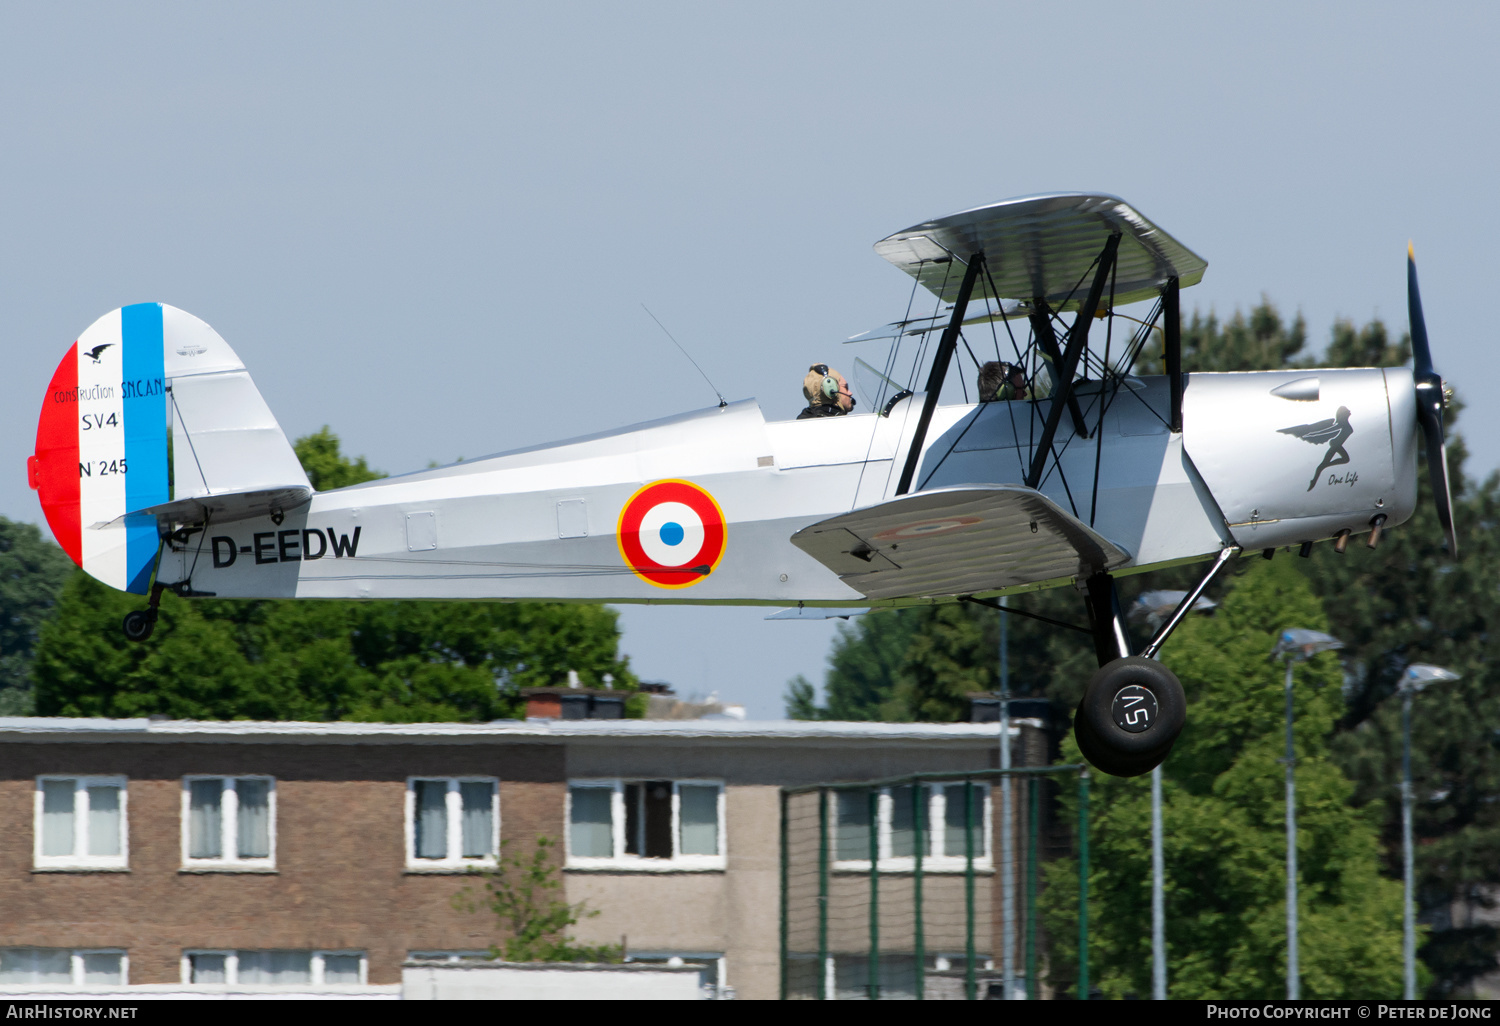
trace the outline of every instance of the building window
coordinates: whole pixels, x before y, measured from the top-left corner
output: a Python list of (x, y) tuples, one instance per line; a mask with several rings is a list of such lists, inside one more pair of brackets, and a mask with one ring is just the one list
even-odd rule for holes
[(290, 987), (317, 987), (364, 984), (367, 978), (367, 959), (364, 951), (260, 950), (202, 950), (184, 952), (182, 968), (184, 982), (191, 985), (212, 985)]
[(128, 958), (122, 949), (0, 948), (0, 985), (91, 986), (122, 986), (128, 983)]
[(423, 961), (434, 961), (452, 963), (487, 960), (491, 960), (493, 956), (490, 950), (462, 950), (410, 951), (407, 956), (408, 960)]
[[(836, 869), (868, 869), (872, 851), (872, 826), (878, 868), (898, 871), (915, 869), (919, 830), (916, 818), (918, 793), (912, 784), (886, 788), (838, 790), (830, 796), (831, 828)], [(925, 817), (921, 825), (923, 870), (939, 872), (962, 870), (967, 866), (971, 836), (975, 867), (991, 869), (990, 837), (991, 833), (989, 786), (975, 782), (970, 792), (974, 807), (966, 813), (964, 802), (966, 783), (922, 784), (920, 794)]]
[(499, 843), (499, 822), (496, 779), (486, 778), (411, 778), (407, 783), (407, 834), (408, 868), (421, 870), (460, 868), (478, 864), (493, 864)]
[(632, 868), (646, 870), (725, 869), (723, 782), (702, 780), (582, 780), (570, 782), (568, 802), (568, 865), (575, 868)]
[(124, 869), (127, 865), (126, 778), (118, 776), (49, 776), (37, 778), (35, 801), (35, 867), (41, 869)]
[(190, 776), (183, 779), (182, 800), (182, 842), (184, 867), (191, 869), (268, 869), (274, 867), (275, 815), (275, 783), (273, 778), (260, 776), (223, 777), (217, 776)]

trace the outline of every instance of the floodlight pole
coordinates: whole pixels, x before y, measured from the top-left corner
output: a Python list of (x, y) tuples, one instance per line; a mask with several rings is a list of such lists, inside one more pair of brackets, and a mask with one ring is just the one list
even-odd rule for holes
[(1415, 1000), (1416, 992), (1414, 921), (1414, 904), (1413, 799), (1411, 777), (1411, 712), (1413, 688), (1403, 682), (1402, 693), (1402, 716), (1403, 740), (1401, 797), (1402, 803), (1403, 865), (1403, 935), (1404, 999)]
[(1162, 770), (1159, 764), (1151, 772), (1151, 817), (1152, 899), (1153, 1000), (1167, 1000), (1167, 986), (1164, 902), (1164, 870), (1162, 804)]
[[(1001, 814), (1002, 954), (1002, 991), (1007, 1001), (1014, 997), (1014, 952), (1015, 892), (1012, 870), (1013, 854), (1012, 783), (1008, 771), (1011, 767), (1011, 747), (1010, 743), (1008, 637), (1006, 615), (1000, 615), (1000, 724)], [(1003, 595), (999, 601), (1003, 607), (1008, 602)]]
[(1293, 659), (1289, 654), (1286, 659), (1285, 684), (1285, 792), (1287, 849), (1286, 854), (1286, 898), (1287, 952), (1286, 987), (1288, 1000), (1298, 1000), (1300, 993), (1300, 984), (1298, 958), (1298, 905), (1297, 870), (1293, 728)]

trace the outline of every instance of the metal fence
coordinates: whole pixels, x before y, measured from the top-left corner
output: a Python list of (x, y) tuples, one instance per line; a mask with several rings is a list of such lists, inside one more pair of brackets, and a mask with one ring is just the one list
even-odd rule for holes
[[(1060, 856), (1077, 855), (1079, 873), (1077, 994), (1088, 995), (1088, 768), (1065, 765), (962, 773), (932, 773), (877, 780), (784, 788), (781, 793), (781, 998), (786, 999), (916, 999), (1050, 996), (1039, 916), (1043, 862)], [(1057, 822), (1055, 797), (1076, 776), (1077, 824)]]

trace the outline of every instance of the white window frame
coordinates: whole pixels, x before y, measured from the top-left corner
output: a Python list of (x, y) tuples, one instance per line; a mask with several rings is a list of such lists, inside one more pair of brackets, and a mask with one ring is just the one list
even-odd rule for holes
[[(183, 776), (181, 787), (181, 811), (180, 820), (182, 872), (275, 872), (277, 843), (277, 789), (275, 777), (263, 774), (196, 774)], [(268, 781), (268, 857), (242, 858), (238, 855), (238, 816), (237, 783), (238, 779), (254, 779)], [(190, 854), (191, 783), (205, 780), (221, 781), (220, 819), (221, 823), (220, 857), (194, 858)]]
[[(95, 988), (125, 986), (129, 984), (129, 961), (127, 949), (114, 947), (69, 948), (52, 948), (36, 945), (5, 945), (5, 950), (67, 950), (70, 955), (70, 983), (66, 986), (86, 988)], [(91, 954), (108, 954), (120, 956), (121, 978), (119, 984), (89, 984), (84, 982), (84, 956)], [(24, 988), (29, 991), (35, 991), (40, 984), (0, 984), (0, 991)]]
[[(920, 782), (914, 786), (929, 789), (922, 869), (924, 873), (955, 873), (967, 871), (968, 861), (965, 852), (949, 853), (945, 851), (947, 791), (952, 790), (962, 791), (964, 782)], [(892, 856), (894, 798), (890, 787), (881, 787), (877, 806), (878, 850), (877, 870), (881, 872), (915, 872), (916, 856)], [(993, 789), (988, 782), (974, 781), (973, 786), (983, 792), (980, 801), (983, 822), (979, 825), (980, 850), (976, 851), (973, 864), (976, 871), (992, 872)], [(828, 800), (831, 806), (829, 820), (829, 845), (834, 854), (831, 867), (836, 871), (869, 872), (870, 858), (854, 859), (840, 858), (838, 852), (837, 791), (830, 791)]]
[[(356, 986), (356, 984), (328, 984), (324, 982), (324, 957), (358, 955), (360, 962), (358, 986), (368, 986), (368, 954), (366, 950), (346, 949), (316, 949), (309, 952), (311, 959), (311, 982), (304, 984), (241, 984), (238, 980), (238, 950), (265, 950), (261, 949), (202, 949), (194, 948), (182, 950), (180, 963), (181, 979), (184, 985), (192, 987), (226, 987), (249, 988), (280, 991), (293, 990), (298, 988), (319, 989)], [(219, 955), (225, 957), (225, 984), (192, 983), (191, 957), (197, 955)]]
[[(127, 871), (129, 866), (128, 777), (121, 775), (85, 775), (60, 773), (39, 775), (35, 778), (34, 799), (34, 869), (66, 871)], [(44, 781), (68, 780), (74, 782), (74, 853), (67, 855), (43, 855), (43, 835)], [(89, 837), (88, 790), (92, 786), (113, 786), (118, 788), (120, 805), (120, 854), (105, 856), (87, 854)]]
[[(625, 785), (663, 778), (625, 778), (589, 778), (569, 780), (565, 806), (566, 868), (621, 870), (644, 872), (721, 871), (727, 870), (726, 785), (722, 779), (686, 778), (672, 780), (671, 813), (672, 857), (655, 858), (625, 853), (626, 830)], [(571, 848), (572, 830), (571, 809), (572, 791), (574, 787), (609, 789), (611, 793), (611, 830), (613, 854), (606, 857), (573, 855)], [(715, 855), (683, 854), (678, 851), (680, 840), (680, 789), (684, 786), (716, 787), (717, 832), (719, 853)]]
[(430, 950), (409, 950), (407, 954), (407, 961), (434, 961), (450, 963), (457, 963), (478, 960), (490, 960), (492, 956), (490, 950), (466, 949), (453, 950), (449, 949), (434, 949)]
[[(497, 865), (501, 831), (498, 777), (469, 775), (461, 776), (425, 775), (407, 777), (404, 804), (404, 832), (407, 871), (447, 873), (467, 870), (472, 867), (492, 867)], [(445, 804), (447, 819), (447, 857), (440, 859), (417, 858), (415, 850), (415, 783), (419, 782), (445, 781), (447, 785)], [(461, 783), (488, 783), (491, 788), (491, 808), (492, 830), (489, 854), (481, 857), (462, 857), (462, 848), (462, 805), (460, 787)]]

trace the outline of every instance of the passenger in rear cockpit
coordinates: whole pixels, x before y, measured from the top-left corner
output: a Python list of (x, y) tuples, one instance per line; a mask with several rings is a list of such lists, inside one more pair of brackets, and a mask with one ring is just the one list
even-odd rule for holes
[(1021, 400), (1029, 397), (1029, 387), (1023, 370), (1020, 366), (999, 361), (989, 361), (981, 367), (978, 379), (978, 393), (980, 402)]
[(839, 372), (825, 364), (815, 364), (810, 367), (803, 384), (803, 393), (809, 404), (807, 408), (800, 412), (797, 419), (846, 415), (856, 405), (847, 382)]

